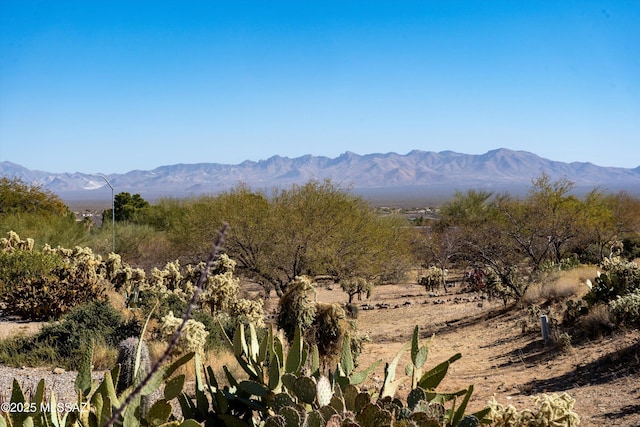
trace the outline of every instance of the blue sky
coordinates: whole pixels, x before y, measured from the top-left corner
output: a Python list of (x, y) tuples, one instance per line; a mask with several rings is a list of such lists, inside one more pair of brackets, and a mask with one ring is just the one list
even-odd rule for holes
[(318, 2), (296, 1), (51, 1), (1, 0), (0, 5), (0, 161), (10, 161), (32, 169), (54, 172), (118, 173), (178, 163), (209, 162), (231, 164), (278, 155), (293, 157), (309, 154), (335, 157), (348, 150), (360, 154), (395, 152), (405, 154), (413, 149), (480, 154), (499, 147), (530, 151), (551, 160), (591, 162), (603, 166), (638, 167), (640, 161), (640, 1), (326, 1)]

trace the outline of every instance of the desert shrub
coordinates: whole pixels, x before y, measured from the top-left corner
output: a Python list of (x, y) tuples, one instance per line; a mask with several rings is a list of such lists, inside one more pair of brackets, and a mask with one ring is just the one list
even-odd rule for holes
[(368, 297), (372, 291), (374, 286), (372, 281), (368, 280), (363, 277), (350, 277), (340, 281), (340, 285), (344, 292), (348, 294), (349, 298), (349, 303), (352, 304), (354, 295), (358, 295), (358, 300), (360, 300), (363, 293)]
[(231, 338), (233, 337), (237, 326), (237, 321), (226, 313), (219, 313), (214, 316), (207, 312), (198, 310), (193, 312), (193, 319), (198, 322), (202, 323), (208, 333), (206, 340), (204, 349), (205, 351), (216, 350), (221, 350), (227, 347), (226, 338), (224, 334)]
[(172, 311), (176, 316), (180, 316), (186, 311), (188, 304), (186, 300), (174, 293), (167, 293), (161, 296), (154, 292), (149, 290), (140, 291), (138, 298), (138, 303), (137, 307), (142, 310), (143, 313), (148, 314), (155, 306), (155, 309), (152, 314), (152, 317), (159, 321), (166, 313)]
[(614, 300), (609, 303), (609, 310), (614, 320), (619, 324), (625, 324), (631, 326), (636, 326), (640, 327), (640, 289), (636, 289), (636, 290), (623, 296), (619, 296)]
[(133, 336), (139, 336), (141, 331), (141, 326), (139, 320), (135, 318), (126, 319), (121, 312), (115, 309), (110, 302), (98, 300), (89, 303), (83, 304), (75, 308), (66, 316), (60, 324), (76, 325), (81, 328), (87, 329), (92, 337), (103, 337), (106, 343), (115, 347), (120, 341)]
[(51, 275), (53, 270), (63, 264), (63, 258), (58, 254), (46, 253), (20, 250), (8, 251), (0, 249), (0, 290), (2, 294), (0, 297), (6, 304), (8, 297), (3, 296), (4, 292), (11, 291), (14, 287), (18, 286), (25, 281), (25, 276), (43, 277)]
[(562, 332), (553, 337), (554, 344), (558, 350), (564, 353), (569, 353), (572, 349), (572, 344), (571, 346), (572, 339), (571, 335), (567, 332)]
[(580, 266), (580, 260), (576, 255), (571, 257), (560, 259), (560, 262), (556, 262), (549, 260), (545, 261), (540, 265), (539, 270), (542, 272), (565, 271), (577, 268)]
[(140, 323), (135, 319), (128, 320), (107, 301), (94, 301), (79, 306), (75, 308), (58, 322), (46, 326), (36, 335), (29, 337), (19, 337), (6, 340), (0, 345), (0, 362), (17, 365), (26, 365), (57, 364), (69, 369), (76, 369), (82, 357), (82, 349), (92, 341), (98, 344), (114, 348), (122, 340), (131, 336), (138, 336), (141, 331)]
[(574, 300), (570, 299), (566, 301), (566, 308), (564, 313), (563, 318), (562, 324), (566, 326), (576, 325), (575, 324), (579, 318), (589, 313), (589, 308), (587, 304), (582, 300)]
[[(158, 265), (161, 258), (167, 250), (168, 244), (163, 234), (157, 231), (150, 226), (130, 223), (126, 222), (118, 222), (116, 226), (117, 237), (115, 242), (116, 244), (116, 252), (133, 264), (147, 266)], [(101, 234), (102, 242), (96, 241), (96, 246), (106, 253), (112, 251), (112, 245), (111, 218), (107, 221), (103, 222), (104, 228)]]
[(5, 365), (14, 366), (39, 366), (46, 365), (50, 366), (57, 365), (62, 360), (55, 347), (49, 343), (36, 342), (33, 338), (22, 335), (18, 335), (0, 341), (0, 363)]
[(563, 332), (560, 327), (560, 319), (553, 305), (545, 304), (546, 305), (531, 304), (525, 308), (525, 315), (517, 321), (517, 325), (520, 326), (523, 334), (534, 333), (540, 334), (541, 322), (541, 316), (546, 315), (552, 340), (554, 340)]
[(444, 282), (444, 272), (441, 268), (434, 266), (430, 266), (426, 271), (426, 275), (418, 278), (418, 284), (425, 287), (425, 290), (429, 291), (433, 291), (438, 289)]
[(488, 269), (486, 276), (486, 281), (485, 290), (488, 294), (490, 298), (496, 297), (501, 299), (506, 306), (509, 300), (519, 300), (520, 296), (525, 294), (528, 286), (521, 278), (517, 276), (517, 268), (514, 266), (509, 269), (506, 273), (510, 286), (505, 285), (500, 275), (493, 269)]
[(615, 325), (612, 322), (608, 306), (605, 304), (597, 304), (597, 305), (590, 307), (588, 313), (583, 316), (576, 322), (575, 329), (577, 337), (582, 337), (592, 339), (598, 339), (607, 334), (611, 333), (615, 329)]
[(585, 296), (585, 300), (591, 305), (598, 303), (607, 303), (619, 296), (622, 296), (635, 290), (640, 288), (640, 268), (636, 263), (632, 262), (626, 261), (616, 256), (609, 258), (605, 258), (602, 265), (604, 272), (599, 274), (590, 285), (590, 292)]
[(346, 303), (344, 307), (346, 315), (351, 319), (357, 319), (359, 315), (359, 310), (358, 305), (350, 303)]
[(87, 227), (76, 221), (74, 215), (67, 215), (63, 216), (22, 213), (21, 214), (5, 215), (0, 215), (0, 234), (4, 235), (7, 232), (12, 230), (22, 236), (28, 236), (34, 240), (36, 247), (40, 247), (45, 244), (53, 246), (72, 247), (76, 245), (87, 246), (93, 246), (94, 239)]
[(621, 254), (624, 258), (629, 259), (636, 259), (640, 258), (640, 237), (630, 237), (623, 240), (623, 250)]
[(47, 326), (35, 337), (36, 341), (54, 343), (57, 353), (64, 357), (80, 357), (79, 349), (90, 340), (102, 340), (108, 345), (114, 347), (121, 341), (132, 336), (138, 336), (141, 331), (140, 323), (135, 319), (128, 320), (107, 301), (94, 301), (79, 306), (74, 309), (59, 322)]
[(546, 301), (551, 302), (558, 302), (574, 296), (578, 294), (580, 290), (580, 283), (576, 281), (567, 281), (556, 275), (551, 275), (544, 277), (542, 282), (530, 284), (527, 289), (520, 302), (524, 304), (538, 303)]
[(54, 249), (46, 244), (41, 251), (33, 250), (33, 240), (22, 241), (15, 233), (9, 233), (9, 239), (3, 239), (1, 244), (4, 249), (0, 253), (0, 268), (3, 272), (0, 300), (5, 305), (4, 312), (29, 319), (45, 320), (59, 317), (80, 304), (105, 297), (105, 288), (101, 280), (99, 269), (101, 258), (94, 255), (91, 249), (76, 247), (72, 249), (58, 248)]

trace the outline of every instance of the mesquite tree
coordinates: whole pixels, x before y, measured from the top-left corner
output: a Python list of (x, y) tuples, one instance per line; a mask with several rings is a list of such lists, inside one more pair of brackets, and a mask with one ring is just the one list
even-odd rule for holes
[(229, 223), (230, 230), (225, 242), (225, 251), (238, 262), (237, 271), (263, 284), (267, 292), (274, 288), (280, 296), (286, 291), (287, 286), (299, 276), (329, 275), (336, 279), (358, 276), (380, 279), (398, 271), (409, 260), (407, 233), (396, 218), (378, 216), (364, 200), (327, 181), (312, 181), (304, 185), (295, 185), (289, 188), (276, 190), (269, 196), (242, 186), (215, 196), (202, 197), (183, 203), (181, 215), (177, 215), (170, 233), (174, 241), (196, 255), (206, 252), (211, 238), (222, 223)]

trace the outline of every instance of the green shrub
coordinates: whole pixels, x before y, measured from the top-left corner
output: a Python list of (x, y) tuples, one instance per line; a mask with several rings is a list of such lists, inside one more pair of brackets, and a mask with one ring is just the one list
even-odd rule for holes
[(607, 303), (619, 296), (622, 296), (635, 290), (640, 288), (640, 268), (636, 263), (626, 261), (618, 257), (605, 258), (602, 265), (604, 272), (599, 274), (590, 285), (590, 292), (583, 298), (591, 305), (598, 303)]
[(120, 341), (132, 336), (139, 336), (142, 327), (136, 319), (126, 320), (109, 302), (101, 301), (94, 301), (75, 308), (59, 322), (45, 326), (39, 333), (31, 337), (18, 337), (3, 341), (0, 345), (0, 362), (15, 365), (47, 365), (56, 364), (71, 369), (77, 368), (82, 356), (82, 349), (93, 340), (98, 343), (102, 343), (115, 348)]
[(10, 292), (21, 283), (25, 281), (26, 276), (38, 277), (42, 278), (51, 276), (54, 269), (63, 265), (63, 258), (58, 254), (18, 250), (8, 252), (0, 249), (0, 292), (2, 292), (1, 299), (6, 302), (8, 296), (4, 297), (6, 292)]
[(599, 339), (603, 336), (611, 333), (615, 329), (615, 325), (611, 320), (609, 309), (606, 304), (599, 303), (589, 308), (588, 313), (578, 319), (574, 328), (574, 335), (576, 338)]
[(633, 292), (623, 296), (619, 296), (609, 304), (609, 310), (614, 320), (619, 324), (625, 324), (631, 326), (636, 326), (640, 327), (640, 289), (637, 289)]
[(579, 318), (588, 314), (589, 308), (586, 303), (582, 300), (574, 300), (570, 299), (566, 301), (566, 309), (563, 317), (562, 324), (565, 326), (570, 326), (575, 325)]
[(574, 269), (580, 267), (580, 259), (576, 256), (565, 258), (561, 259), (559, 263), (552, 261), (548, 260), (542, 263), (539, 268), (541, 272), (564, 271)]
[[(227, 337), (231, 338), (234, 336), (239, 323), (244, 324), (243, 320), (224, 312), (220, 312), (213, 315), (205, 311), (197, 310), (193, 312), (193, 319), (203, 324), (209, 333), (206, 338), (205, 351), (228, 349)], [(259, 339), (266, 335), (267, 331), (265, 327), (256, 326), (256, 332)]]
[(99, 272), (101, 258), (94, 255), (90, 248), (54, 249), (46, 244), (41, 251), (33, 250), (33, 239), (21, 240), (16, 233), (8, 232), (9, 237), (0, 240), (1, 249), (0, 254), (0, 301), (4, 306), (4, 313), (19, 316), (27, 319), (44, 320), (60, 317), (79, 304), (105, 297), (105, 291)]
[(133, 336), (138, 337), (141, 331), (141, 326), (139, 321), (134, 318), (128, 320), (107, 301), (96, 300), (79, 306), (72, 310), (63, 320), (60, 324), (74, 324), (78, 326), (89, 330), (89, 334), (95, 337), (103, 337), (107, 344), (115, 347), (120, 341)]
[(49, 343), (38, 342), (31, 337), (19, 335), (0, 341), (0, 363), (11, 366), (37, 366), (46, 365), (51, 366), (58, 365), (62, 359), (53, 346)]

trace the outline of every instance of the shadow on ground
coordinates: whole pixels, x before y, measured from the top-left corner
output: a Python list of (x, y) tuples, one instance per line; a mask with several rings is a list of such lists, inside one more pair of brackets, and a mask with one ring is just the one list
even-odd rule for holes
[(443, 324), (433, 326), (430, 328), (425, 328), (421, 330), (420, 334), (422, 338), (430, 338), (433, 334), (440, 336), (446, 335), (450, 333), (454, 333), (461, 329), (471, 326), (480, 322), (485, 322), (491, 319), (502, 317), (503, 318), (507, 317), (511, 318), (514, 314), (513, 306), (512, 305), (504, 307), (497, 308), (471, 316), (466, 315), (457, 319), (450, 320)]
[[(602, 414), (601, 418), (609, 420), (620, 420), (625, 418), (629, 416), (640, 414), (640, 404), (636, 405), (630, 405), (622, 407), (619, 411)], [(639, 425), (635, 424), (637, 426)]]
[(522, 394), (535, 394), (545, 392), (562, 392), (576, 387), (605, 384), (620, 378), (636, 374), (640, 372), (640, 343), (636, 343), (625, 348), (609, 353), (590, 363), (578, 366), (573, 370), (562, 375), (546, 379), (536, 379), (522, 385), (520, 389)]

